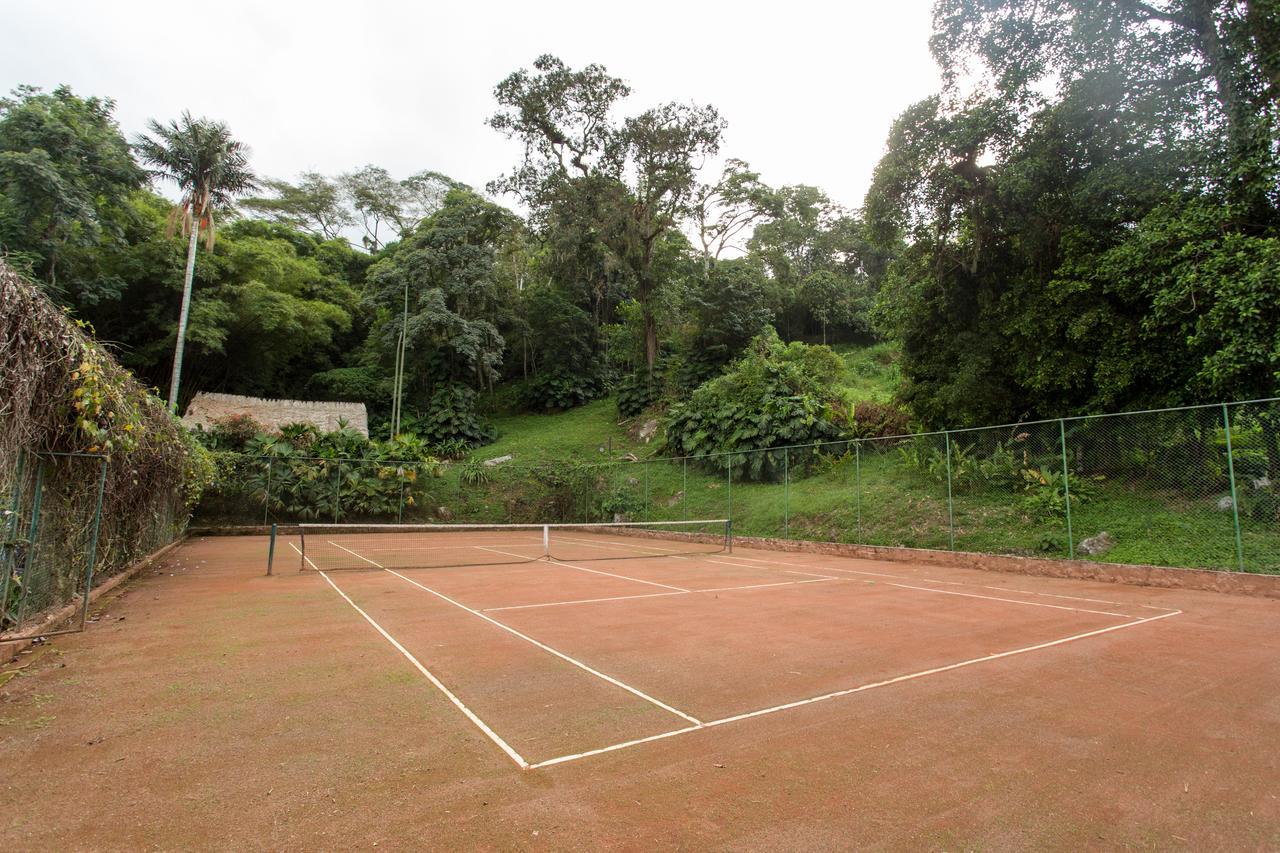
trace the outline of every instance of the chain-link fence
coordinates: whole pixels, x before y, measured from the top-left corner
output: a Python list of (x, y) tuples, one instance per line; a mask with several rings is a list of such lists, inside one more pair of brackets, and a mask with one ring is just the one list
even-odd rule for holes
[(80, 602), (78, 616), (61, 627), (72, 630), (82, 627), (87, 610), (84, 605), (100, 558), (102, 504), (107, 472), (106, 458), (88, 454), (22, 454), (0, 475), (6, 499), (0, 542), (0, 632), (12, 632), (30, 626), (66, 604)]
[(224, 456), (224, 486), (208, 496), (197, 517), (204, 524), (306, 521), (438, 521), (495, 522), (648, 521), (731, 518), (736, 535), (1280, 573), (1280, 399), (1053, 420), (973, 429), (852, 439), (825, 443), (689, 457), (525, 464), (441, 463)]

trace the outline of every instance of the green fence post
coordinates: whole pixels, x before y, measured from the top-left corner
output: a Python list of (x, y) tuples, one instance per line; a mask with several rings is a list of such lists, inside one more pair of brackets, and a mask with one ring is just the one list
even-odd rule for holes
[(269, 521), (269, 511), (272, 475), (273, 459), (269, 458), (267, 466), (266, 486), (264, 500), (264, 512), (263, 521), (264, 527)]
[(733, 458), (732, 453), (728, 453), (727, 457), (727, 517), (731, 523), (733, 516), (732, 491), (732, 466)]
[(651, 516), (650, 462), (646, 461), (642, 463), (644, 467), (644, 515), (642, 520), (648, 520)]
[(341, 463), (338, 463), (335, 468), (335, 477), (333, 503), (333, 521), (336, 525), (339, 519), (340, 505), (340, 492), (342, 469)]
[(1064, 419), (1059, 419), (1060, 435), (1060, 444), (1062, 463), (1064, 499), (1068, 541), (1069, 559), (1074, 559), (1074, 545), (1071, 512), (1071, 502), (1069, 488), (1069, 469), (1065, 430), (1065, 423)]
[(399, 481), (399, 492), (397, 512), (397, 525), (403, 522), (404, 497), (405, 487), (405, 472), (402, 465), (397, 467), (397, 473)]
[(277, 525), (273, 523), (271, 526), (269, 544), (267, 572), (268, 577), (273, 575), (273, 566), (274, 554), (277, 536)]
[(1233, 453), (1231, 439), (1231, 431), (1228, 406), (1223, 402), (1222, 409), (1224, 423), (1230, 487), (1234, 526), (1234, 532), (1238, 566), (1241, 572), (1245, 572), (1238, 501), (1237, 488), (1234, 473)]
[(27, 546), (21, 578), (23, 582), (22, 593), (19, 603), (18, 615), (15, 627), (20, 628), (25, 618), (25, 612), (28, 598), (32, 584), (31, 569), (34, 559), (38, 535), (43, 491), (44, 465), (40, 463), (37, 467), (31, 518), (28, 530)]
[(944, 432), (946, 459), (947, 485), (948, 520), (949, 522), (949, 542), (950, 550), (955, 551), (953, 504), (952, 472), (951, 459), (951, 449), (949, 431)]
[(3, 539), (0, 563), (0, 598), (0, 625), (3, 625), (3, 618), (7, 612), (8, 593), (16, 555), (16, 541), (20, 524), (20, 506), (22, 491), (22, 482), (25, 474), (26, 452), (19, 449), (16, 471), (9, 512), (3, 532)]
[(688, 458), (687, 456), (682, 459), (682, 510), (684, 520), (689, 520), (689, 506), (688, 483), (687, 477), (688, 471)]
[(96, 500), (95, 512), (92, 527), (89, 552), (87, 562), (82, 606), (81, 611), (81, 628), (86, 623), (90, 601), (90, 597), (96, 564), (96, 559), (103, 506), (108, 463), (105, 456), (100, 461), (99, 479)]
[(856, 510), (857, 532), (859, 544), (863, 542), (862, 535), (861, 510), (860, 464), (860, 441), (855, 443), (855, 494)]
[(789, 539), (789, 447), (784, 450), (784, 539)]

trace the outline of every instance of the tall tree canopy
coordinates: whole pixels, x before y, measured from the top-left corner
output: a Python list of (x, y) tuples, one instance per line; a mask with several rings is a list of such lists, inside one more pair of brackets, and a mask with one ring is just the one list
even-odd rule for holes
[(494, 92), (500, 109), (490, 120), (491, 127), (524, 143), (523, 159), (515, 171), (491, 184), (495, 191), (512, 193), (528, 204), (538, 222), (544, 224), (553, 211), (571, 210), (591, 227), (613, 256), (630, 273), (634, 296), (642, 307), (647, 365), (651, 373), (658, 356), (658, 325), (654, 304), (663, 282), (655, 275), (656, 250), (664, 233), (691, 215), (695, 203), (698, 171), (704, 159), (718, 151), (724, 124), (714, 107), (667, 103), (617, 122), (611, 114), (617, 102), (631, 93), (629, 87), (597, 64), (575, 71), (554, 56), (546, 55), (535, 60), (533, 73), (519, 69), (499, 84)]
[(0, 101), (0, 245), (13, 262), (26, 266), (51, 289), (70, 286), (72, 299), (83, 289), (87, 298), (94, 298), (98, 289), (92, 254), (96, 247), (123, 243), (128, 223), (124, 213), (129, 196), (145, 180), (113, 118), (114, 102), (108, 99), (78, 97), (65, 85), (47, 93), (26, 85)]
[(948, 83), (943, 92), (910, 108), (897, 120), (865, 203), (870, 235), (882, 245), (907, 241), (886, 275), (878, 306), (883, 329), (903, 341), (907, 397), (924, 420), (937, 424), (981, 423), (1021, 417), (1273, 394), (1280, 383), (1280, 278), (1268, 262), (1280, 237), (1280, 120), (1266, 44), (1280, 21), (1254, 4), (1197, 0), (1019, 3), (1012, 0), (942, 0), (935, 8), (934, 50)]

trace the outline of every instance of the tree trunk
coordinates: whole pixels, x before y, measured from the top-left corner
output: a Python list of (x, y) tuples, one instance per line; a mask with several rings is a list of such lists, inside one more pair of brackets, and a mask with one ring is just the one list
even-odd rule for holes
[(656, 321), (649, 308), (647, 302), (644, 308), (644, 323), (646, 358), (649, 377), (653, 378), (658, 350), (658, 341)]
[(183, 295), (180, 312), (174, 358), (169, 391), (168, 405), (170, 410), (177, 413), (177, 407), (185, 344), (185, 337), (188, 321), (192, 294), (194, 270), (199, 232), (199, 217), (193, 214), (184, 279)]

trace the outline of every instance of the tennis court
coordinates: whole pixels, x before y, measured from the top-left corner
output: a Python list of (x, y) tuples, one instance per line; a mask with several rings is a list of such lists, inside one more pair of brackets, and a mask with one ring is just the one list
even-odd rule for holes
[(272, 576), (266, 575), (267, 536), (196, 536), (171, 553), (164, 564), (95, 608), (87, 630), (35, 651), (29, 674), (7, 685), (0, 758), (24, 807), (9, 811), (0, 827), (21, 848), (388, 846), (412, 837), (431, 847), (632, 849), (637, 847), (955, 849), (1271, 849), (1280, 844), (1280, 761), (1273, 744), (1280, 717), (1280, 602), (1272, 599), (746, 548), (714, 521), (684, 528), (543, 525), (451, 529), (311, 526), (276, 540)]
[(1072, 595), (985, 588), (833, 560), (796, 559), (795, 555), (733, 549), (726, 520), (608, 525), (303, 525), (300, 537), (284, 540), (299, 561), (296, 571), (316, 573), (350, 608), (349, 619), (379, 636), (519, 768), (544, 768), (675, 737), (708, 737), (720, 726), (751, 726), (756, 719), (821, 702), (857, 703), (862, 693), (1025, 654), (1052, 655), (1057, 647), (1179, 616), (1175, 608)]

